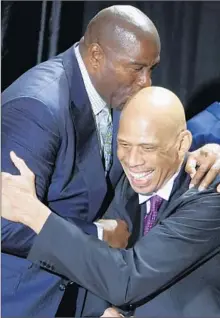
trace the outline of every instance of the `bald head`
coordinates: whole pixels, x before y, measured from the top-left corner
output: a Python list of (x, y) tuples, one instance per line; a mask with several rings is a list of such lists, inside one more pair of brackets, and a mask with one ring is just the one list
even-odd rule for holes
[(125, 48), (128, 46), (134, 45), (138, 37), (148, 37), (154, 41), (160, 50), (160, 41), (158, 33), (156, 28), (151, 20), (142, 12), (138, 9), (132, 6), (128, 5), (116, 5), (104, 9), (97, 14), (90, 22), (87, 28), (84, 36), (85, 42), (88, 45), (92, 43), (99, 43), (104, 46), (109, 46), (115, 48)]
[(140, 91), (134, 96), (129, 100), (122, 113), (122, 117), (141, 117), (149, 123), (151, 122), (156, 128), (158, 131), (168, 138), (174, 138), (182, 131), (186, 129), (186, 122), (184, 108), (180, 100), (174, 93), (167, 89), (160, 87), (148, 87)]
[(183, 105), (177, 96), (169, 90), (159, 87), (150, 87), (141, 90), (128, 101), (123, 110), (121, 116), (118, 134), (118, 157), (129, 180), (134, 190), (139, 193), (150, 193), (159, 190), (178, 170), (186, 154), (190, 147), (192, 138), (191, 134), (186, 128), (186, 123)]

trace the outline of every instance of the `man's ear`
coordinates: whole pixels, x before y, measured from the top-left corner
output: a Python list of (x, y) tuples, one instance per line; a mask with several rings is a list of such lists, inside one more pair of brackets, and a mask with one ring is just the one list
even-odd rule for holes
[(179, 140), (180, 140), (178, 154), (179, 152), (179, 157), (182, 159), (189, 150), (191, 146), (192, 142), (192, 135), (190, 131), (189, 130), (185, 130), (180, 133)]
[(90, 63), (91, 63), (92, 68), (95, 69), (99, 68), (101, 62), (104, 58), (104, 53), (102, 49), (99, 44), (95, 43), (92, 43), (89, 48), (88, 50)]

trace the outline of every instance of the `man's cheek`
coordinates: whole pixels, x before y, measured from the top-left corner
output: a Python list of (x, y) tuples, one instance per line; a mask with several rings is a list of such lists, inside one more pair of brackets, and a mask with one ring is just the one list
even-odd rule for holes
[(118, 146), (117, 155), (120, 162), (122, 162), (124, 157), (124, 155), (123, 150), (119, 147), (121, 146)]

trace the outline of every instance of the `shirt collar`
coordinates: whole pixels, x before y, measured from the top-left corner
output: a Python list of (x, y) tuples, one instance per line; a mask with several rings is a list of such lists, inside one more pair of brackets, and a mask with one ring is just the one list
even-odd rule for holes
[(94, 115), (96, 115), (102, 111), (107, 105), (105, 101), (103, 100), (94, 87), (92, 83), (88, 73), (85, 65), (82, 58), (79, 50), (79, 46), (75, 46), (77, 47), (74, 47), (76, 57), (82, 76), (87, 93), (91, 104)]
[(139, 198), (139, 204), (141, 204), (149, 200), (152, 196), (157, 195), (163, 199), (167, 201), (169, 200), (172, 190), (174, 182), (179, 173), (179, 169), (178, 172), (171, 177), (163, 186), (163, 187), (156, 192), (151, 194), (152, 195), (146, 195), (138, 194)]

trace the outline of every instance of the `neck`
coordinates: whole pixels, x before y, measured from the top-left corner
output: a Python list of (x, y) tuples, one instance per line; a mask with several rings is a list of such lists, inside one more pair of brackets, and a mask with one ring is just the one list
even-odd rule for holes
[(166, 177), (164, 181), (160, 187), (160, 189), (158, 189), (154, 192), (160, 191), (159, 190), (165, 186), (169, 181), (173, 177), (177, 174), (178, 174), (181, 169), (184, 159), (182, 160), (181, 160), (176, 170), (171, 173), (171, 174)]

